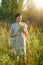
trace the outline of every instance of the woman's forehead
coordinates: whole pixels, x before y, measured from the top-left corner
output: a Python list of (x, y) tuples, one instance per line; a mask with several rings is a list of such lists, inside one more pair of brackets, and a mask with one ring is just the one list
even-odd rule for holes
[(22, 15), (21, 15), (16, 18), (22, 18)]

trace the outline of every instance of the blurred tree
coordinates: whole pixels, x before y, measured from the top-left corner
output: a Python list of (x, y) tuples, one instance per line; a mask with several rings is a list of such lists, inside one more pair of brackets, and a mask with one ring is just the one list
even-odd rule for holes
[(43, 27), (43, 9), (41, 10), (40, 8), (40, 11), (37, 9), (34, 3), (34, 0), (27, 0), (27, 8), (25, 12), (23, 13), (24, 15), (24, 19), (26, 20), (30, 20), (30, 24), (35, 25), (33, 26), (38, 26), (39, 28), (39, 26)]
[[(8, 0), (2, 0), (2, 16), (4, 20), (13, 20), (13, 19), (15, 12), (15, 6), (14, 8), (15, 1), (13, 0), (14, 1)], [(14, 14), (13, 12), (14, 10)]]
[(15, 17), (16, 12), (22, 12), (22, 8), (24, 0), (2, 0), (2, 18), (5, 20), (10, 20), (10, 21), (14, 20), (14, 15)]
[(25, 0), (2, 0), (2, 1), (1, 5), (2, 3), (0, 10), (1, 15), (0, 18), (4, 19), (2, 20), (13, 21), (14, 23), (15, 18), (14, 17), (17, 12), (21, 12), (23, 15), (23, 20), (28, 20), (33, 21), (31, 23), (35, 25), (41, 26), (40, 25), (43, 27), (43, 9), (39, 11), (40, 10), (37, 10), (34, 3), (32, 2), (35, 0), (27, 0), (25, 4), (24, 5)]

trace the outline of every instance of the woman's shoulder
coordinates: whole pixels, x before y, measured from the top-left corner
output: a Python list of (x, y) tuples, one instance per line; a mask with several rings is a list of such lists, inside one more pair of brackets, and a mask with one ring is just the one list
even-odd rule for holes
[(14, 27), (12, 26), (16, 26), (16, 23), (13, 23), (11, 26)]

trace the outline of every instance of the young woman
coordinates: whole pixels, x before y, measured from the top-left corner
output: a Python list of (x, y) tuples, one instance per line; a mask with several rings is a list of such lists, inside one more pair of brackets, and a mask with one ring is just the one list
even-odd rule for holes
[(15, 23), (11, 25), (11, 30), (10, 34), (11, 38), (11, 46), (13, 50), (13, 53), (15, 51), (17, 56), (22, 55), (23, 55), (25, 62), (26, 60), (26, 42), (25, 38), (28, 34), (27, 28), (28, 26), (23, 22), (22, 21), (22, 14), (20, 13), (18, 13), (15, 15), (16, 21)]

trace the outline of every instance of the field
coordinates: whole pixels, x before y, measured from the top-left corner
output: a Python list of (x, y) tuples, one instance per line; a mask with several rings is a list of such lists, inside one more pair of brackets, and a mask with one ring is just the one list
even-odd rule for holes
[[(5, 23), (1, 22), (3, 23), (0, 22), (0, 65), (39, 65), (43, 65), (43, 32), (39, 31), (41, 30), (37, 28), (32, 26), (33, 25), (28, 26), (28, 30), (29, 34), (28, 37), (30, 38), (26, 39), (26, 43), (27, 47), (26, 50), (27, 48), (27, 62), (24, 64), (22, 57), (21, 55), (19, 59), (17, 59), (15, 53), (13, 57), (12, 55), (12, 50), (10, 44), (10, 34), (9, 36), (10, 28), (11, 24), (9, 23)], [(17, 63), (17, 61), (18, 61), (18, 62)]]

